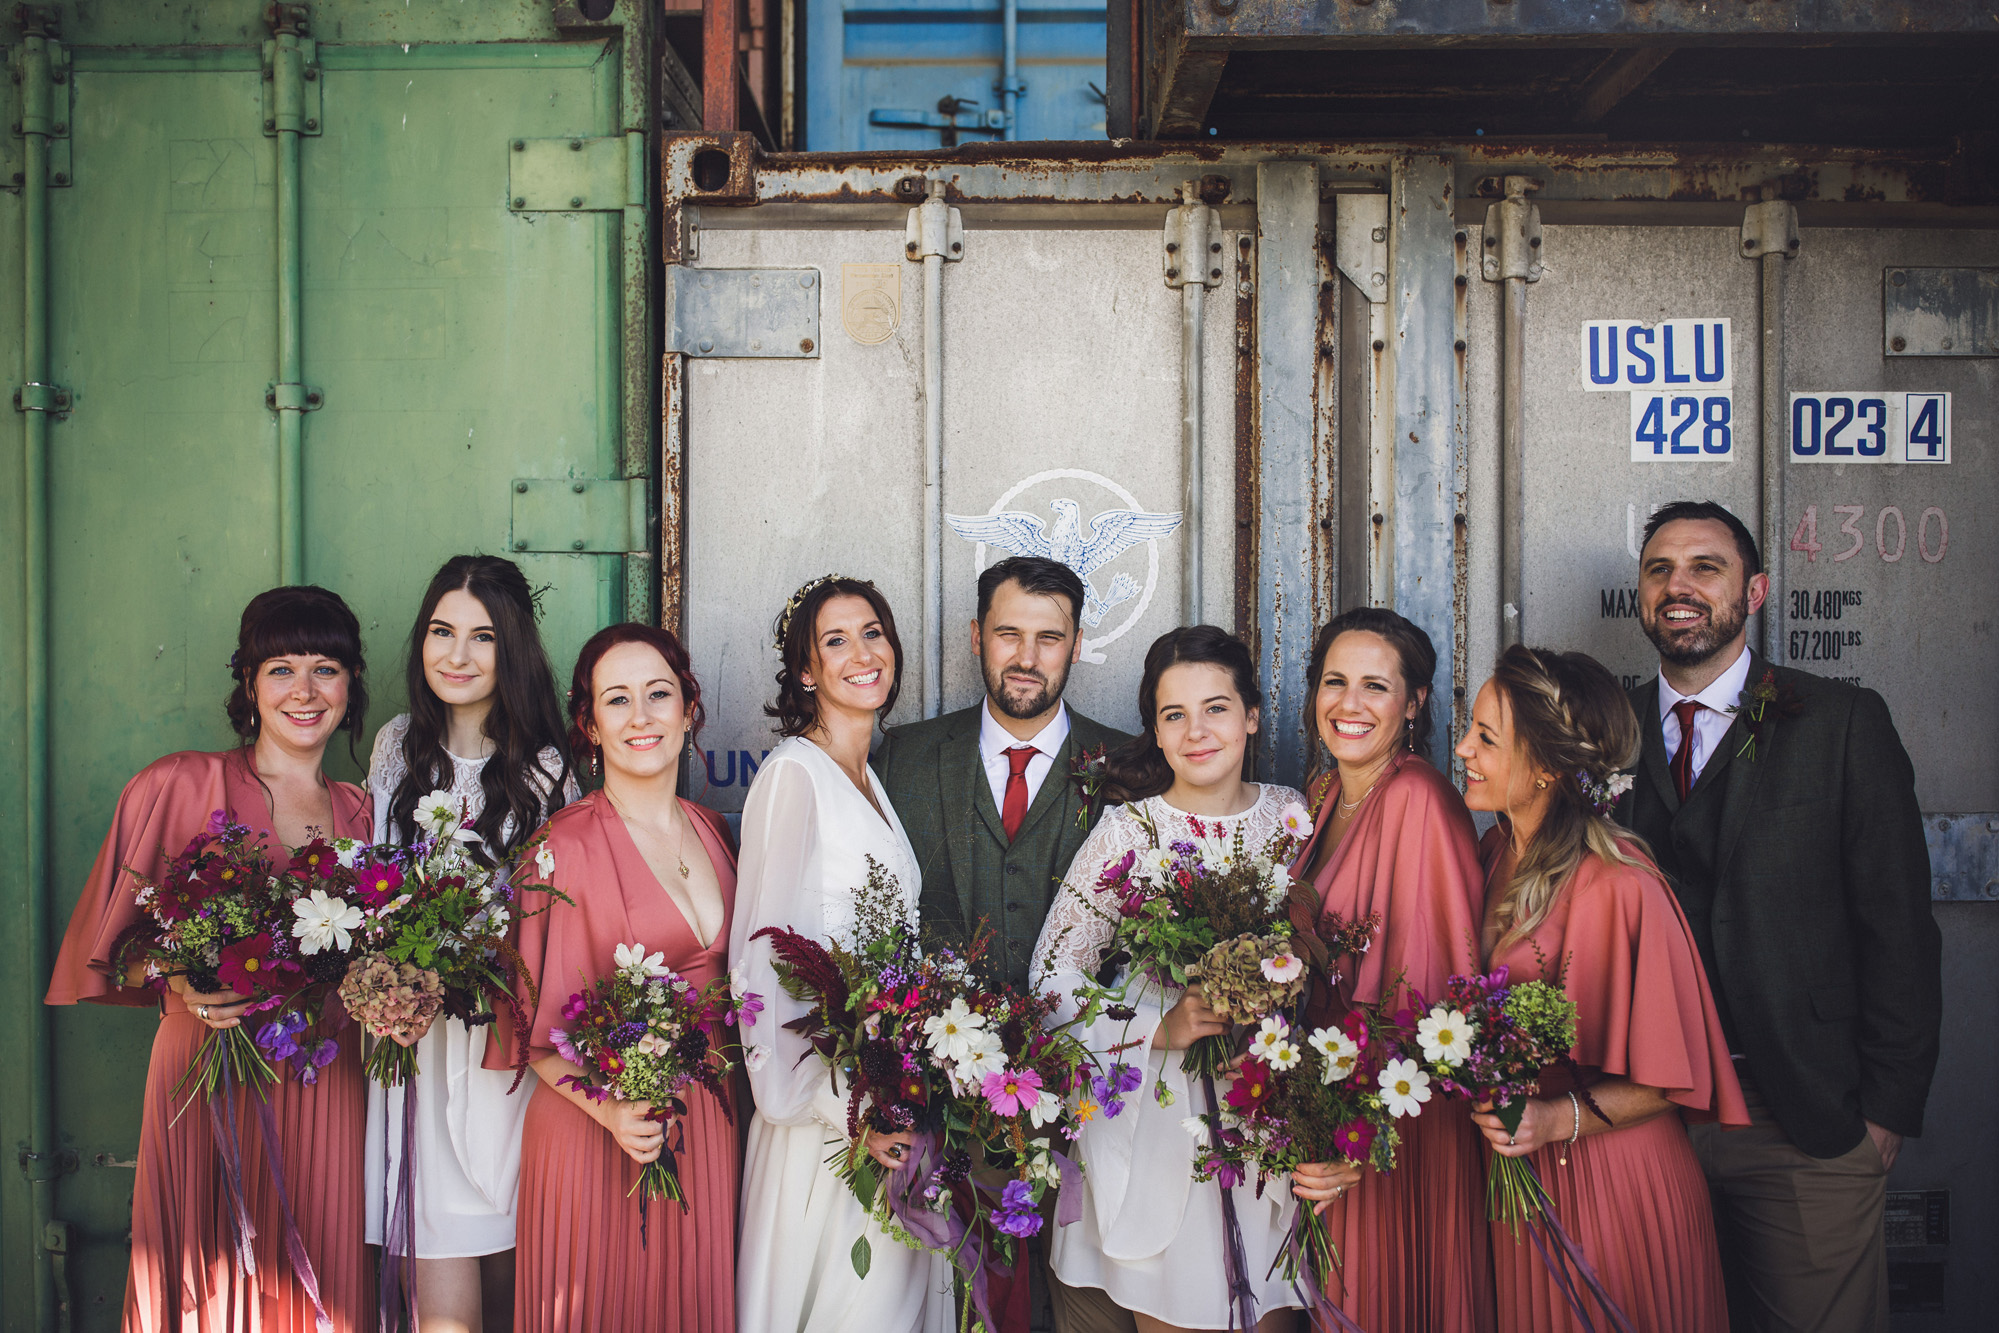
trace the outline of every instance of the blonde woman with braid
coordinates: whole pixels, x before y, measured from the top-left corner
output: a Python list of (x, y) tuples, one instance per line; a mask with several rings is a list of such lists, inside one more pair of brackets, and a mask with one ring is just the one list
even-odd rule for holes
[[(1639, 755), (1639, 725), (1623, 690), (1603, 666), (1587, 655), (1516, 646), (1506, 650), (1475, 702), (1472, 727), (1455, 751), (1466, 763), (1468, 805), (1499, 816), (1480, 848), (1488, 883), (1481, 943), (1488, 967), (1562, 984), (1579, 1011), (1574, 1057), (1581, 1084), (1562, 1066), (1549, 1066), (1514, 1133), (1489, 1111), (1473, 1117), (1495, 1154), (1530, 1158), (1560, 1218), (1636, 1331), (1727, 1333), (1728, 1313), (1707, 1185), (1687, 1137), (1685, 1121), (1749, 1122), (1717, 1013), (1686, 918), (1640, 841), (1608, 818), (1623, 784), (1615, 777)], [(1534, 1248), (1491, 1223), (1499, 1331), (1558, 1331), (1581, 1327)]]

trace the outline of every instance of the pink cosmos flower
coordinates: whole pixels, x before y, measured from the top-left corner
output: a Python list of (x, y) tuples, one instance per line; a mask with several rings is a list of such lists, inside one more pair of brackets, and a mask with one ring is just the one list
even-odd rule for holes
[(584, 1063), (583, 1058), (570, 1041), (565, 1030), (552, 1027), (548, 1030), (551, 1044), (559, 1056), (570, 1062), (580, 1066)]
[(1280, 954), (1272, 958), (1261, 960), (1260, 969), (1263, 976), (1268, 980), (1280, 984), (1287, 983), (1301, 975), (1304, 969), (1303, 961), (1294, 955)]
[(987, 1075), (981, 1087), (982, 1094), (997, 1114), (1009, 1116), (1019, 1114), (1039, 1102), (1042, 1083), (1039, 1073), (1031, 1069), (998, 1071)]

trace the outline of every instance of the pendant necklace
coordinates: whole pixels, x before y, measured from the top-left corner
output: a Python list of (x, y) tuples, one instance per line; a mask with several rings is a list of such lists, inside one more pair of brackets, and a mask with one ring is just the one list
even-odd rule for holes
[[(690, 870), (684, 859), (684, 845), (687, 820), (684, 812), (680, 808), (676, 797), (674, 810), (677, 835), (675, 849), (675, 856), (678, 872), (683, 881), (690, 880)], [(606, 790), (605, 794), (621, 817), (626, 817), (626, 813), (616, 797)]]

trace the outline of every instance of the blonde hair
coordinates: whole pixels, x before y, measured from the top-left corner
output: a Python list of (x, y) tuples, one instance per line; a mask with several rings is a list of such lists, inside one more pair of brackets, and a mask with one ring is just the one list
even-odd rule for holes
[(1642, 840), (1599, 811), (1592, 790), (1637, 759), (1640, 745), (1639, 725), (1624, 690), (1603, 666), (1587, 654), (1514, 646), (1504, 650), (1491, 681), (1510, 713), (1515, 761), (1552, 773), (1547, 812), (1500, 895), (1494, 915), (1501, 930), (1500, 946), (1529, 934), (1545, 920), (1556, 899), (1588, 854), (1615, 864), (1645, 865), (1650, 852)]

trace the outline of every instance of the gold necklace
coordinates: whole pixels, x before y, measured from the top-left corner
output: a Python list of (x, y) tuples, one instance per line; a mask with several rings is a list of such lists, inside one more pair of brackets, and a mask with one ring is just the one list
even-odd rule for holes
[(1336, 803), (1340, 812), (1344, 814), (1351, 814), (1362, 804), (1377, 786), (1383, 775), (1377, 775), (1376, 779), (1363, 794), (1360, 798), (1350, 804), (1336, 798)]
[[(675, 850), (675, 858), (679, 875), (685, 881), (690, 880), (690, 870), (684, 859), (684, 847), (687, 819), (676, 798), (674, 808), (677, 835)], [(616, 796), (606, 788), (605, 794), (621, 817), (630, 822), (629, 816)]]

